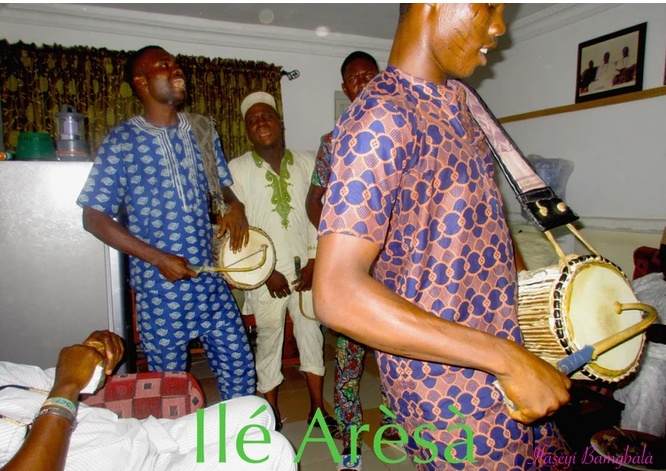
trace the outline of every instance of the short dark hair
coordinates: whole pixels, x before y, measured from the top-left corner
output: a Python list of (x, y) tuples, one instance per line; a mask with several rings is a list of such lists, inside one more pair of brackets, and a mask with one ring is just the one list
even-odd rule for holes
[(348, 66), (354, 61), (358, 59), (364, 59), (369, 61), (374, 64), (374, 65), (379, 71), (379, 67), (374, 57), (367, 53), (362, 51), (355, 51), (348, 55), (344, 61), (341, 67), (341, 74), (344, 81), (344, 74)]
[(399, 17), (399, 21), (403, 21), (402, 20), (406, 15), (410, 9), (412, 4), (410, 3), (400, 3), (399, 6), (399, 13), (400, 13)]
[(150, 45), (142, 48), (132, 53), (128, 58), (126, 62), (125, 73), (125, 78), (134, 92), (136, 93), (134, 86), (133, 79), (136, 75), (138, 71), (137, 70), (139, 60), (146, 51), (155, 49), (164, 50), (162, 47), (154, 45)]

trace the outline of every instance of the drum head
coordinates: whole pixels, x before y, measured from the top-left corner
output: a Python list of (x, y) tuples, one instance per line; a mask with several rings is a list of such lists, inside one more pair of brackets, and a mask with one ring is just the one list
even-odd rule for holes
[[(572, 341), (580, 350), (587, 345), (591, 345), (631, 326), (640, 322), (642, 318), (642, 311), (625, 311), (620, 314), (616, 313), (614, 302), (635, 303), (637, 300), (630, 284), (624, 275), (617, 267), (603, 259), (597, 258), (570, 266), (574, 271), (566, 291), (567, 321)], [(589, 372), (598, 374), (603, 380), (618, 381), (636, 367), (643, 347), (644, 335), (637, 336), (611, 349), (586, 366)]]
[(266, 258), (265, 262), (262, 266), (251, 271), (243, 272), (222, 272), (222, 276), (230, 283), (236, 287), (242, 289), (247, 290), (256, 288), (265, 283), (273, 271), (275, 266), (276, 260), (274, 245), (268, 235), (258, 228), (250, 227), (250, 239), (247, 246), (243, 248), (240, 252), (233, 253), (230, 248), (230, 238), (228, 233), (222, 238), (219, 257), (219, 266), (225, 268), (245, 268), (254, 266), (260, 263), (263, 255), (263, 251), (262, 247), (266, 245)]

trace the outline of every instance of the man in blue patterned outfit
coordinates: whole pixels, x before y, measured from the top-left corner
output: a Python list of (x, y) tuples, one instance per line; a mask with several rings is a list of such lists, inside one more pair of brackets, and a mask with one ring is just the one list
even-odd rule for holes
[[(127, 62), (128, 80), (145, 108), (144, 116), (136, 116), (120, 124), (105, 139), (77, 203), (83, 207), (83, 222), (85, 229), (107, 244), (130, 255), (130, 283), (136, 295), (137, 324), (150, 371), (181, 371), (187, 368), (187, 341), (200, 337), (211, 367), (216, 376), (222, 400), (255, 393), (255, 368), (253, 356), (239, 311), (225, 281), (217, 274), (197, 274), (188, 265), (211, 265), (211, 242), (212, 230), (208, 207), (208, 183), (204, 171), (201, 152), (185, 116), (177, 111), (186, 98), (185, 76), (172, 55), (155, 45), (136, 52)], [(249, 236), (244, 207), (229, 188), (232, 181), (216, 134), (215, 146), (222, 193), (231, 210), (220, 220), (220, 235), (228, 229), (231, 233), (232, 249), (239, 249)], [(127, 213), (127, 228), (114, 221), (123, 206)]]

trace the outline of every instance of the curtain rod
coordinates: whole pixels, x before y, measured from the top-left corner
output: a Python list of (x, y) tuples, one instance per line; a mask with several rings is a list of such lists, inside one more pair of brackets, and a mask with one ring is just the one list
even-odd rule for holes
[(282, 70), (280, 74), (282, 76), (287, 76), (290, 81), (294, 80), (300, 77), (300, 73), (298, 70), (294, 70), (290, 72), (288, 72), (284, 70)]

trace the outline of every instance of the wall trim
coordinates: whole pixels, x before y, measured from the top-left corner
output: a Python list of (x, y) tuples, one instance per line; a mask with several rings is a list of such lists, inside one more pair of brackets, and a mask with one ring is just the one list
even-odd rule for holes
[(602, 3), (598, 4), (568, 3), (557, 4), (527, 17), (520, 19), (511, 23), (509, 29), (509, 33), (512, 43), (515, 44), (566, 26), (615, 7), (622, 4), (614, 4)]
[(502, 124), (505, 124), (513, 122), (550, 116), (565, 113), (586, 110), (604, 106), (608, 106), (640, 100), (649, 99), (666, 95), (666, 86), (661, 86), (649, 89), (585, 102), (539, 110), (504, 117), (497, 120)]
[[(662, 234), (666, 225), (666, 219), (619, 218), (599, 217), (591, 217), (581, 216), (576, 226), (584, 229), (626, 232)], [(506, 216), (510, 224), (531, 224), (526, 221), (519, 212), (508, 212)]]
[(234, 23), (154, 13), (141, 12), (77, 4), (0, 4), (0, 22), (113, 34), (189, 43), (249, 49), (319, 55), (344, 58), (352, 51), (361, 47), (381, 61), (386, 62), (392, 45), (391, 40), (336, 33), (320, 38), (312, 31), (282, 27)]

